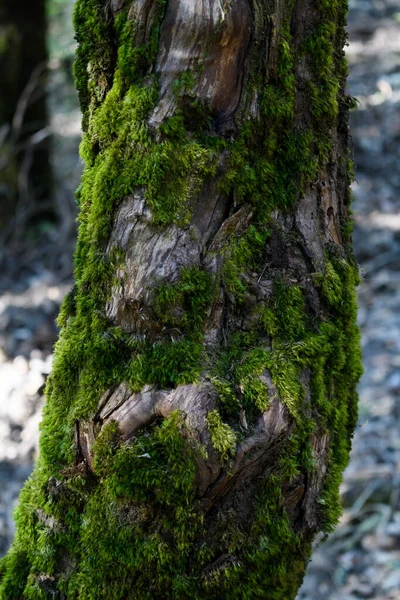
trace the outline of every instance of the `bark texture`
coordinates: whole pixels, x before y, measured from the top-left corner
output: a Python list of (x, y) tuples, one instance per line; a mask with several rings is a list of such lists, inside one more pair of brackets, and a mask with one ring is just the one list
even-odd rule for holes
[(17, 540), (3, 564), (2, 598), (157, 599), (247, 599), (288, 600), (295, 597), (309, 558), (312, 539), (318, 531), (331, 532), (340, 513), (338, 490), (356, 420), (356, 386), (361, 370), (354, 287), (359, 280), (351, 246), (347, 112), (353, 101), (344, 94), (346, 67), (344, 56), (346, 6), (342, 0), (110, 0), (78, 0), (75, 22), (79, 47), (75, 70), (85, 129), (81, 150), (86, 166), (79, 194), (81, 224), (76, 257), (76, 286), (64, 302), (59, 321), (62, 328), (48, 389), (38, 466), (20, 498)]

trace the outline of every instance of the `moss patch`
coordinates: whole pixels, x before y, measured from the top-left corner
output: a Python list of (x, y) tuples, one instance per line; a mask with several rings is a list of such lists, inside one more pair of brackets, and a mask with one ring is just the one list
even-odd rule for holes
[(221, 456), (222, 461), (225, 461), (234, 455), (236, 444), (236, 434), (228, 425), (223, 422), (219, 413), (217, 410), (212, 410), (207, 416), (208, 427), (211, 437), (211, 441), (214, 448)]
[(187, 339), (197, 340), (202, 337), (204, 322), (208, 312), (212, 295), (212, 281), (210, 275), (197, 267), (183, 268), (180, 273), (178, 282), (173, 285), (161, 284), (156, 287), (154, 307), (156, 316), (166, 327), (174, 329), (178, 335), (185, 334)]

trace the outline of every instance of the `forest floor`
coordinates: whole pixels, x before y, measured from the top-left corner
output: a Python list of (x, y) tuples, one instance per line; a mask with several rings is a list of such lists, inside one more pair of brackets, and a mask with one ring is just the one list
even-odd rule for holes
[[(365, 372), (360, 385), (360, 416), (349, 467), (345, 472), (342, 490), (344, 513), (336, 532), (316, 548), (298, 600), (355, 600), (369, 598), (376, 600), (400, 600), (400, 437), (398, 433), (400, 416), (400, 170), (400, 9), (397, 0), (352, 0), (349, 21), (350, 45), (347, 52), (350, 66), (349, 93), (359, 99), (359, 109), (352, 114), (352, 131), (357, 177), (354, 187), (355, 249), (363, 278), (359, 291), (359, 311)], [(2, 260), (2, 279), (0, 285), (0, 491), (0, 556), (7, 550), (14, 532), (12, 513), (21, 486), (31, 471), (36, 451), (44, 383), (51, 368), (53, 345), (58, 336), (54, 322), (61, 301), (71, 284), (71, 258), (74, 241), (72, 190), (79, 180), (79, 166), (76, 159), (79, 136), (79, 119), (74, 102), (62, 109), (53, 110), (52, 126), (58, 156), (66, 157), (57, 170), (60, 212), (64, 211), (62, 231), (44, 231), (41, 240), (33, 239), (11, 259)], [(53, 81), (56, 89), (62, 88), (56, 71)], [(56, 100), (53, 104), (58, 107), (63, 104)]]

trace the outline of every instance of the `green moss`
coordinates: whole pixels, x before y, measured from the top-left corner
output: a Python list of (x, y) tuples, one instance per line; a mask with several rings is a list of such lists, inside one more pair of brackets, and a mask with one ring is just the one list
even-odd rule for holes
[[(256, 326), (270, 335), (271, 349), (253, 348), (258, 337), (256, 333), (231, 339), (227, 353), (219, 365), (221, 396), (221, 408), (228, 416), (232, 414), (232, 384), (234, 390), (241, 390), (243, 405), (248, 413), (255, 409), (264, 410), (270, 400), (259, 378), (266, 369), (269, 373), (281, 399), (295, 418), (299, 428), (298, 435), (308, 439), (304, 446), (308, 467), (312, 468), (312, 454), (309, 443), (311, 431), (316, 427), (333, 433), (329, 453), (329, 471), (320, 501), (320, 512), (321, 526), (327, 531), (332, 531), (341, 512), (338, 491), (342, 472), (348, 461), (351, 436), (357, 420), (357, 399), (356, 386), (362, 371), (359, 344), (359, 332), (356, 322), (357, 303), (354, 289), (359, 280), (357, 269), (342, 259), (335, 258), (331, 261), (327, 260), (324, 274), (316, 275), (315, 282), (320, 287), (321, 301), (326, 302), (330, 320), (319, 322), (305, 319), (304, 296), (299, 287), (286, 284), (281, 280), (276, 281), (271, 301), (257, 314)], [(318, 411), (319, 416), (312, 428), (304, 413), (304, 389), (301, 376), (306, 372), (310, 374), (312, 406)]]
[[(321, 164), (314, 152), (315, 138), (312, 131), (307, 131), (297, 125), (295, 120), (296, 94), (295, 63), (299, 58), (296, 54), (290, 29), (290, 12), (286, 20), (281, 24), (278, 67), (277, 72), (268, 82), (267, 86), (262, 85), (257, 78), (253, 83), (258, 89), (262, 127), (254, 127), (251, 122), (244, 124), (238, 137), (232, 144), (230, 150), (230, 168), (221, 184), (222, 189), (229, 193), (234, 190), (235, 198), (248, 201), (255, 205), (260, 218), (264, 220), (271, 209), (276, 207), (285, 208), (291, 207), (305, 187), (316, 178)], [(264, 130), (268, 130), (268, 136), (263, 135)]]
[(299, 339), (304, 335), (305, 329), (305, 301), (303, 293), (299, 286), (291, 285), (283, 280), (279, 280), (274, 283), (272, 309), (274, 314), (280, 325), (280, 334), (286, 339)]
[(182, 96), (186, 94), (190, 94), (193, 90), (196, 84), (196, 77), (193, 71), (188, 70), (182, 73), (180, 77), (175, 79), (173, 86), (173, 90), (177, 97)]
[[(135, 24), (127, 18), (126, 11), (120, 12), (114, 24), (105, 22), (100, 2), (84, 0), (76, 9), (75, 21), (80, 48), (76, 62), (77, 86), (91, 98), (86, 114), (86, 131), (80, 149), (85, 162), (85, 170), (77, 196), (80, 206), (80, 230), (75, 260), (76, 289), (65, 299), (58, 322), (63, 328), (57, 347), (54, 368), (47, 387), (49, 401), (42, 438), (42, 452), (48, 461), (54, 474), (73, 458), (73, 423), (76, 418), (85, 418), (95, 410), (99, 397), (111, 385), (127, 378), (133, 389), (139, 389), (147, 382), (163, 386), (178, 385), (196, 380), (201, 370), (202, 356), (201, 331), (211, 293), (211, 284), (207, 275), (199, 270), (183, 271), (180, 283), (171, 291), (161, 285), (155, 307), (156, 313), (162, 311), (171, 292), (182, 305), (184, 314), (181, 320), (170, 312), (165, 318), (171, 327), (181, 327), (182, 333), (191, 332), (190, 339), (180, 340), (176, 334), (159, 343), (133, 341), (109, 324), (102, 315), (102, 308), (111, 292), (111, 285), (116, 268), (121, 263), (122, 255), (118, 248), (110, 255), (105, 254), (104, 247), (110, 231), (110, 216), (120, 200), (140, 188), (146, 188), (146, 199), (152, 210), (155, 223), (186, 222), (190, 214), (191, 202), (205, 176), (214, 172), (213, 151), (186, 135), (184, 142), (167, 136), (157, 144), (148, 129), (147, 120), (158, 96), (156, 79), (146, 76), (149, 64), (155, 57), (159, 24), (165, 5), (160, 1), (158, 16), (154, 21), (150, 41), (145, 46), (135, 45)], [(99, 82), (99, 70), (107, 72), (102, 44), (106, 44), (109, 52), (114, 45), (109, 36), (118, 41), (113, 57), (113, 77), (100, 101), (91, 86), (93, 81)], [(99, 66), (92, 71), (86, 68), (88, 63)], [(78, 82), (80, 70), (85, 70), (85, 76)]]
[[(251, 558), (245, 567), (251, 575), (244, 579), (244, 565), (236, 574), (236, 586), (232, 586), (233, 591), (232, 598), (264, 598), (266, 591), (270, 600), (279, 600), (283, 598), (294, 598), (303, 577), (304, 563), (310, 551), (310, 546), (294, 533), (290, 520), (282, 504), (281, 488), (283, 477), (276, 474), (263, 483), (257, 505), (264, 508), (257, 511), (250, 536), (259, 539), (258, 545), (252, 549)], [(307, 550), (303, 550), (306, 544)]]
[(253, 524), (250, 531), (236, 531), (234, 536), (229, 537), (229, 550), (233, 556), (245, 547), (244, 560), (233, 561), (222, 570), (216, 570), (208, 574), (206, 585), (210, 590), (210, 596), (205, 597), (212, 599), (212, 590), (217, 590), (218, 597), (228, 597), (234, 600), (253, 598), (257, 599), (280, 600), (284, 598), (294, 598), (304, 575), (304, 562), (308, 560), (311, 550), (311, 541), (294, 531), (289, 514), (283, 504), (282, 486), (295, 479), (299, 472), (295, 457), (300, 453), (300, 439), (295, 435), (283, 451), (276, 472), (262, 479), (255, 504)]
[[(318, 526), (329, 533), (341, 513), (338, 495), (341, 473), (347, 462), (357, 411), (356, 385), (361, 372), (355, 292), (358, 276), (347, 242), (337, 253), (330, 248), (318, 274), (270, 265), (272, 223), (278, 210), (285, 222), (281, 251), (298, 250), (299, 241), (287, 233), (297, 200), (336, 157), (330, 141), (349, 104), (342, 93), (347, 69), (340, 49), (344, 38), (345, 5), (340, 0), (318, 0), (319, 21), (299, 44), (291, 27), (292, 1), (280, 21), (278, 68), (266, 76), (264, 69), (264, 30), (273, 10), (269, 2), (257, 3), (257, 30), (251, 51), (247, 95), (258, 91), (259, 117), (246, 119), (239, 133), (228, 139), (212, 130), (210, 106), (195, 97), (197, 70), (181, 73), (174, 84), (176, 110), (162, 125), (157, 139), (147, 124), (158, 100), (159, 84), (152, 70), (165, 3), (160, 1), (147, 43), (124, 7), (113, 20), (101, 0), (79, 0), (74, 16), (79, 46), (75, 74), (83, 111), (85, 133), (80, 151), (86, 166), (78, 194), (80, 227), (76, 258), (76, 287), (65, 299), (58, 322), (62, 328), (47, 389), (38, 466), (20, 497), (15, 544), (0, 566), (0, 599), (7, 600), (50, 598), (59, 593), (69, 600), (175, 599), (289, 600), (294, 597), (310, 553), (312, 534), (301, 534), (284, 499), (288, 488), (308, 479), (316, 466), (311, 438), (326, 434), (329, 441), (327, 473), (318, 506)], [(218, 406), (207, 415), (208, 431), (224, 471), (235, 456), (236, 449), (277, 394), (293, 420), (290, 436), (279, 447), (279, 460), (249, 483), (252, 493), (247, 517), (218, 502), (207, 514), (196, 497), (199, 456), (206, 460), (205, 450), (178, 411), (138, 432), (127, 442), (122, 439), (115, 422), (102, 427), (95, 443), (92, 469), (79, 458), (74, 440), (77, 419), (92, 420), (103, 392), (125, 381), (135, 393), (148, 384), (164, 390), (209, 377), (219, 395)], [(204, 267), (182, 268), (175, 282), (152, 281), (148, 311), (157, 327), (156, 334), (132, 335), (107, 320), (103, 311), (124, 258), (121, 247), (106, 253), (113, 217), (122, 198), (143, 193), (156, 230), (189, 226), (195, 197), (208, 178), (218, 178), (219, 191), (231, 199), (233, 210), (248, 204), (251, 223), (240, 231), (227, 231), (217, 258), (222, 269), (211, 277)], [(221, 345), (204, 344), (204, 326), (221, 289), (226, 293)], [(298, 64), (307, 60), (309, 111), (301, 123), (298, 118)], [(261, 300), (254, 288), (264, 274), (272, 284)], [(346, 156), (340, 166), (341, 181), (347, 182), (351, 171)]]
[(176, 329), (177, 334), (185, 333), (188, 339), (196, 340), (202, 337), (204, 322), (208, 312), (212, 294), (212, 283), (210, 275), (196, 266), (191, 268), (184, 268), (180, 271), (179, 280), (175, 285), (162, 284), (155, 289), (155, 296), (154, 309), (157, 317), (165, 326)]
[(75, 4), (74, 16), (75, 36), (78, 43), (77, 57), (74, 66), (75, 81), (83, 115), (82, 123), (84, 131), (87, 127), (89, 118), (90, 107), (93, 102), (93, 108), (99, 104), (109, 89), (111, 77), (106, 75), (112, 73), (114, 59), (113, 52), (113, 44), (109, 28), (103, 17), (103, 3), (99, 0), (84, 0)]
[(318, 120), (324, 117), (329, 119), (329, 125), (334, 125), (338, 116), (339, 106), (338, 108), (339, 88), (341, 81), (337, 76), (334, 50), (335, 46), (334, 41), (336, 33), (336, 23), (332, 21), (320, 25), (318, 29), (306, 40), (304, 54), (313, 56), (313, 66), (318, 77), (317, 81), (309, 84), (309, 89), (312, 101), (313, 116)]
[(332, 307), (339, 307), (342, 300), (343, 292), (341, 279), (339, 275), (335, 270), (331, 262), (327, 261), (325, 264), (325, 273), (316, 274), (315, 279), (316, 283), (320, 286), (323, 297)]
[[(119, 446), (115, 445), (111, 452), (109, 442), (116, 435), (113, 427), (102, 434), (95, 446), (96, 473), (101, 477), (101, 483), (86, 506), (81, 541), (83, 553), (80, 572), (70, 584), (80, 590), (80, 598), (102, 598), (104, 581), (108, 581), (107, 598), (123, 598), (131, 593), (131, 580), (135, 580), (134, 598), (156, 598), (162, 589), (169, 589), (178, 583), (170, 580), (182, 566), (186, 551), (199, 526), (198, 518), (192, 509), (195, 472), (194, 453), (187, 441), (190, 432), (185, 431), (181, 416), (176, 411), (165, 421), (140, 434), (132, 444)], [(163, 510), (165, 517), (163, 528), (159, 528), (152, 520), (159, 510)]]
[(1, 560), (0, 567), (0, 574), (2, 598), (17, 599), (21, 597), (25, 587), (27, 578), (31, 568), (31, 564), (26, 550), (14, 543), (13, 547), (5, 557)]
[(212, 444), (214, 448), (220, 455), (222, 461), (224, 462), (233, 457), (235, 452), (236, 444), (236, 435), (229, 425), (223, 422), (219, 413), (216, 409), (207, 414), (207, 422)]
[(269, 236), (269, 230), (251, 225), (242, 236), (231, 236), (228, 243), (224, 249), (225, 260), (222, 274), (224, 285), (227, 291), (236, 302), (241, 302), (247, 289), (245, 276), (249, 271), (258, 268), (263, 251), (265, 247), (265, 243)]

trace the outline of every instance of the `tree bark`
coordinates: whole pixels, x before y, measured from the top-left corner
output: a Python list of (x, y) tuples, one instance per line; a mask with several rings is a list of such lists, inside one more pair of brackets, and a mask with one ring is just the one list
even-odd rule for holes
[(346, 5), (342, 0), (133, 0), (77, 0), (75, 23), (79, 46), (75, 71), (85, 130), (81, 151), (86, 166), (79, 194), (80, 228), (76, 259), (76, 285), (65, 301), (59, 319), (62, 328), (48, 385), (39, 459), (34, 475), (21, 494), (15, 544), (3, 563), (2, 598), (157, 599), (293, 599), (302, 580), (316, 532), (331, 532), (340, 514), (338, 487), (348, 457), (357, 411), (356, 385), (361, 371), (355, 292), (358, 276), (351, 245), (347, 112), (353, 101), (345, 95), (346, 64), (344, 56)]

